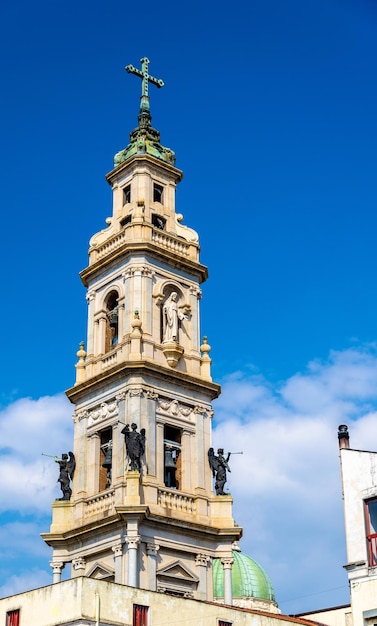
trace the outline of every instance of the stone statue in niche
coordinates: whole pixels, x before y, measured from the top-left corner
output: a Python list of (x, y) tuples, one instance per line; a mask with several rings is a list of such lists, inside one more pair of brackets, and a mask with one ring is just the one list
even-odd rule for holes
[(178, 308), (177, 299), (177, 292), (173, 291), (167, 299), (163, 307), (164, 329), (164, 336), (163, 338), (164, 342), (178, 342), (178, 337), (179, 321), (186, 320), (189, 318), (181, 312)]
[(146, 438), (145, 433), (145, 429), (141, 429), (139, 434), (137, 431), (137, 425), (132, 422), (131, 427), (127, 424), (121, 431), (125, 438), (126, 450), (130, 465), (130, 471), (141, 471), (142, 464), (141, 459), (145, 452), (145, 444)]
[(72, 451), (68, 454), (64, 453), (61, 459), (55, 458), (55, 462), (59, 464), (60, 471), (59, 476), (57, 482), (59, 482), (62, 491), (63, 497), (58, 500), (65, 501), (70, 500), (72, 494), (72, 490), (70, 486), (70, 483), (73, 479), (76, 464), (75, 457)]
[(214, 453), (214, 449), (210, 448), (208, 451), (208, 457), (210, 466), (212, 470), (213, 475), (215, 478), (215, 487), (216, 495), (226, 495), (224, 491), (224, 487), (227, 480), (227, 471), (231, 472), (228, 462), (230, 458), (231, 453), (229, 453), (225, 459), (224, 454), (224, 450), (220, 448), (217, 452), (217, 457)]

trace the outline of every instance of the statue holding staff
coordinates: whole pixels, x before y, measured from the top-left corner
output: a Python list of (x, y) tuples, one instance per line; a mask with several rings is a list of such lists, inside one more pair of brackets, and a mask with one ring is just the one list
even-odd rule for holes
[(146, 438), (145, 433), (145, 429), (141, 429), (139, 434), (137, 431), (137, 425), (133, 422), (131, 425), (131, 431), (128, 423), (121, 431), (125, 438), (126, 449), (131, 471), (141, 471), (142, 464), (141, 459), (145, 452), (145, 444)]

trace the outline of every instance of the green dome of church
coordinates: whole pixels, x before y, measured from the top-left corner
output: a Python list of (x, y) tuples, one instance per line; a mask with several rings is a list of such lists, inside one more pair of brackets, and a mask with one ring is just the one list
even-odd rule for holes
[[(269, 576), (261, 566), (250, 557), (239, 551), (233, 551), (234, 562), (232, 566), (232, 592), (234, 598), (253, 598), (266, 600), (275, 602), (274, 591)], [(223, 567), (219, 558), (213, 559), (213, 590), (214, 598), (224, 598), (224, 580)]]

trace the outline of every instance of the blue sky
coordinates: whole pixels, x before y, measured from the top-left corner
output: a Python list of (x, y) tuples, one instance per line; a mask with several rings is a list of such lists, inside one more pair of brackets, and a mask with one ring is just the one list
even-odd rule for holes
[(185, 176), (177, 191), (177, 209), (200, 235), (202, 262), (209, 266), (210, 279), (203, 287), (202, 330), (212, 347), (213, 378), (223, 384), (223, 396), (215, 406), (217, 442), (235, 441), (242, 432), (245, 455), (235, 458), (229, 487), (235, 497), (235, 516), (246, 527), (242, 547), (269, 570), (283, 612), (303, 611), (347, 601), (341, 491), (337, 462), (336, 429), (339, 422), (353, 422), (355, 448), (367, 445), (376, 429), (377, 311), (375, 276), (377, 102), (376, 72), (377, 6), (373, 0), (237, 0), (232, 3), (142, 3), (83, 1), (2, 0), (0, 11), (0, 54), (2, 93), (0, 104), (2, 244), (0, 248), (3, 305), (0, 309), (3, 362), (0, 391), (0, 464), (2, 468), (0, 547), (8, 555), (7, 570), (0, 566), (0, 596), (49, 579), (48, 554), (37, 534), (48, 529), (51, 500), (58, 495), (54, 470), (39, 456), (42, 451), (57, 453), (71, 447), (71, 409), (60, 394), (73, 383), (77, 348), (86, 333), (86, 300), (77, 272), (86, 266), (89, 237), (102, 228), (111, 212), (111, 191), (103, 176), (112, 169), (113, 154), (127, 145), (129, 131), (136, 126), (140, 83), (123, 68), (146, 55), (151, 59), (150, 72), (165, 81), (164, 89), (150, 88), (153, 123), (160, 131), (163, 144), (174, 149)]

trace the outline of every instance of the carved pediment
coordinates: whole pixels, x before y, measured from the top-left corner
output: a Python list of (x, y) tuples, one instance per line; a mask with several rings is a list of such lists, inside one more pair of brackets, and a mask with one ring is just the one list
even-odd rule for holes
[(157, 576), (160, 581), (164, 581), (173, 583), (178, 581), (182, 586), (182, 583), (188, 585), (196, 585), (200, 579), (196, 575), (191, 572), (187, 567), (178, 560), (177, 560), (161, 568), (157, 572)]
[(97, 562), (97, 563), (93, 564), (91, 568), (87, 572), (86, 576), (97, 580), (105, 580), (109, 581), (114, 579), (115, 574), (114, 569), (103, 564)]

